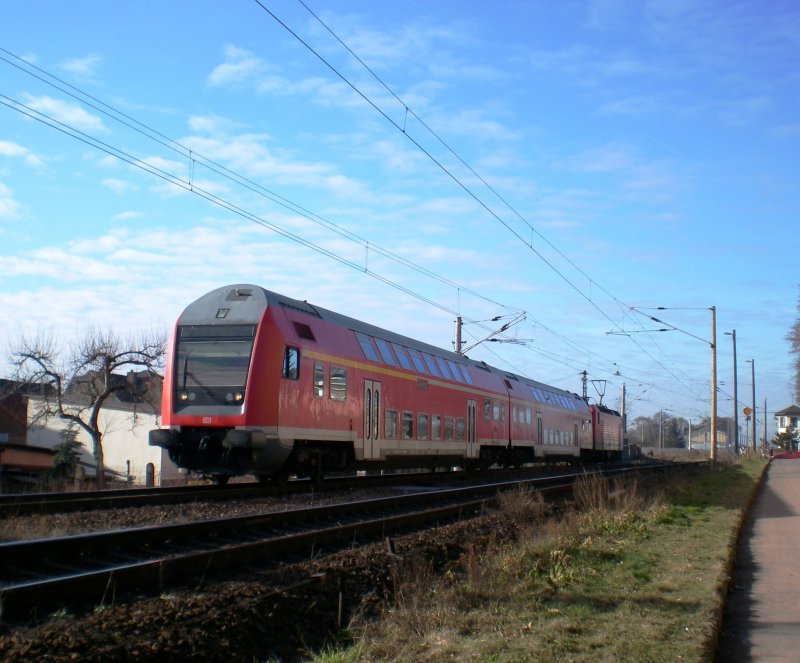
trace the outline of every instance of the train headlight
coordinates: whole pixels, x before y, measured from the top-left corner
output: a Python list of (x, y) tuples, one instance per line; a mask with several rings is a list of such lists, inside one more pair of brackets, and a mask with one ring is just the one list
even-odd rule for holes
[(180, 392), (178, 395), (179, 400), (184, 401), (188, 400), (189, 396), (187, 392)]
[(240, 402), (243, 400), (243, 395), (241, 392), (237, 392), (236, 394), (235, 392), (234, 399), (235, 401)]

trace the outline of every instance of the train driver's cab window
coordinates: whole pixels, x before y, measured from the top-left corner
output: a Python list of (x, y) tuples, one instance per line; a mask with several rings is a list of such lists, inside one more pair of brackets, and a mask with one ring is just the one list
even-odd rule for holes
[(314, 368), (313, 393), (315, 397), (323, 397), (324, 393), (325, 376), (324, 373), (324, 365), (320, 363), (315, 363)]
[(345, 368), (341, 367), (331, 366), (330, 371), (330, 385), (329, 383), (330, 398), (334, 400), (345, 400), (346, 396), (347, 382), (347, 373)]
[(299, 349), (291, 346), (287, 346), (284, 352), (282, 374), (282, 378), (297, 380), (299, 376)]

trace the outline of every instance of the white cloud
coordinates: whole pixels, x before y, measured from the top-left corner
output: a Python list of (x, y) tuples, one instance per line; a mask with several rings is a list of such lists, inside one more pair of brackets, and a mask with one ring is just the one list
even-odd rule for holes
[(12, 190), (2, 182), (0, 182), (0, 219), (11, 219), (16, 218), (19, 214), (20, 206), (13, 196)]
[(215, 67), (208, 77), (208, 83), (213, 86), (231, 85), (244, 83), (258, 74), (264, 67), (262, 60), (249, 52), (234, 46), (229, 45), (224, 48), (225, 62)]
[(29, 95), (24, 95), (26, 99), (26, 105), (60, 122), (85, 131), (105, 131), (102, 120), (97, 116), (91, 114), (78, 105), (63, 100), (55, 99), (46, 95), (37, 97)]
[(0, 140), (0, 156), (13, 157), (20, 157), (29, 165), (35, 167), (42, 167), (44, 162), (41, 157), (28, 149), (16, 143), (9, 141), (4, 141)]
[(115, 193), (121, 195), (137, 188), (135, 185), (127, 181), (115, 178), (107, 178), (102, 180), (101, 184)]
[(100, 55), (90, 55), (80, 58), (73, 58), (62, 61), (60, 68), (72, 74), (81, 78), (90, 80), (94, 78), (96, 69), (103, 59)]
[(116, 214), (112, 218), (113, 221), (120, 221), (118, 222), (144, 217), (144, 213), (133, 211), (127, 211)]

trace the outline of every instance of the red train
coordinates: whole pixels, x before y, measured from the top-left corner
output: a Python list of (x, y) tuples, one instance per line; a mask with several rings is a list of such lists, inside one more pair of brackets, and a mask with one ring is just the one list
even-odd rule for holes
[(160, 429), (150, 431), (149, 444), (165, 448), (176, 464), (222, 481), (233, 475), (253, 474), (262, 479), (292, 474), (316, 477), (331, 471), (395, 467), (489, 466), (496, 463), (517, 464), (550, 459), (612, 459), (622, 454), (622, 422), (618, 412), (585, 403), (578, 395), (545, 384), (256, 286), (243, 284), (222, 287), (205, 295), (185, 308), (175, 326), (165, 371)]

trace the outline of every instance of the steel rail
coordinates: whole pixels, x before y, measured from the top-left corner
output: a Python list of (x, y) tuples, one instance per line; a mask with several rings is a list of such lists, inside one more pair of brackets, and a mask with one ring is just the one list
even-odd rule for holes
[[(241, 483), (225, 485), (202, 485), (147, 488), (143, 487), (67, 493), (63, 492), (19, 493), (0, 495), (0, 517), (20, 516), (35, 513), (52, 513), (173, 504), (200, 501), (219, 501), (239, 498), (279, 496), (331, 490), (368, 487), (407, 481), (441, 481), (467, 479), (472, 480), (476, 478), (472, 472), (426, 472), (396, 474), (330, 476), (318, 485), (306, 479), (291, 480), (281, 485), (255, 483)], [(552, 466), (542, 465), (513, 470), (513, 472), (539, 473), (552, 470)], [(510, 471), (497, 468), (490, 473), (501, 476)]]

